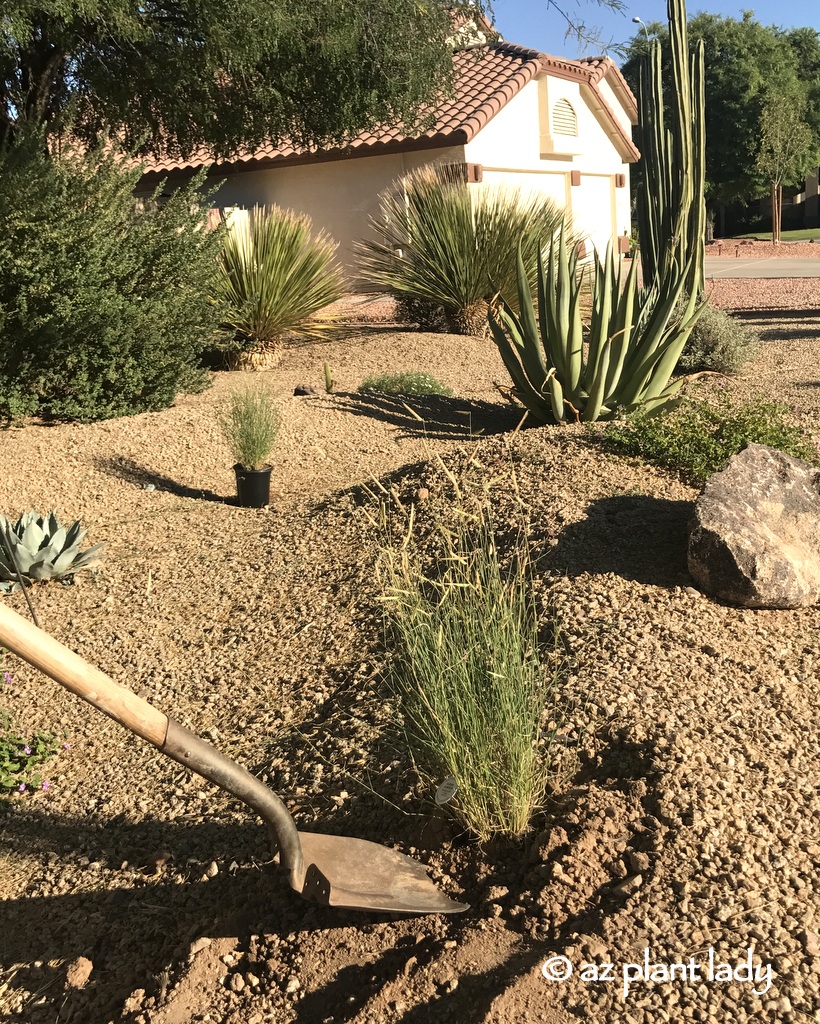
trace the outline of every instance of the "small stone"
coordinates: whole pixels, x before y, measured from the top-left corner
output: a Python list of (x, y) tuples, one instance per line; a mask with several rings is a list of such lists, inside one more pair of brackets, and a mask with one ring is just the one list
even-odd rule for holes
[(626, 855), (626, 858), (630, 868), (635, 874), (639, 874), (649, 869), (650, 865), (650, 860), (647, 854), (642, 852), (629, 850)]
[(167, 850), (160, 850), (150, 855), (147, 861), (147, 869), (150, 874), (158, 874), (168, 863), (172, 858), (172, 853)]
[(218, 865), (215, 861), (211, 861), (206, 871), (207, 878), (214, 878), (218, 875), (219, 871)]
[(293, 392), (294, 396), (315, 397), (320, 395), (319, 389), (312, 385), (300, 384), (295, 387)]
[(245, 981), (241, 974), (235, 972), (230, 978), (229, 985), (230, 989), (235, 992), (241, 992), (245, 986)]
[(86, 985), (93, 970), (93, 964), (91, 960), (85, 957), (81, 956), (70, 963), (67, 969), (65, 983), (66, 989), (81, 989)]
[(252, 988), (256, 988), (259, 987), (260, 981), (258, 977), (251, 972), (247, 972), (244, 977), (247, 985)]
[(416, 497), (419, 502), (423, 502), (429, 499), (429, 489), (425, 487), (420, 487), (417, 491)]
[(820, 936), (815, 932), (807, 928), (802, 932), (800, 937), (805, 949), (807, 953), (813, 957), (820, 957)]
[(286, 994), (295, 994), (299, 990), (301, 986), (299, 980), (295, 976), (288, 979), (285, 989)]
[(638, 874), (626, 879), (614, 887), (613, 892), (618, 895), (623, 896), (631, 896), (641, 887), (643, 880), (642, 875)]
[(189, 956), (194, 956), (211, 945), (211, 939), (205, 936), (201, 936), (192, 942), (189, 951)]

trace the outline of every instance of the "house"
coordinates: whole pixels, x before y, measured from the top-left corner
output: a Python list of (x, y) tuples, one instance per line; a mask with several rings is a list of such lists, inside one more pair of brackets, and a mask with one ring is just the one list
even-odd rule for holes
[[(434, 126), (419, 135), (409, 136), (396, 126), (361, 134), (345, 147), (310, 152), (287, 145), (265, 147), (210, 166), (209, 176), (225, 178), (213, 201), (221, 208), (273, 203), (309, 214), (315, 227), (325, 229), (340, 245), (338, 255), (352, 284), (356, 281), (353, 241), (370, 233), (369, 217), (377, 212), (379, 194), (409, 170), (435, 163), (460, 164), (472, 188), (503, 181), (546, 193), (567, 209), (577, 230), (600, 251), (630, 232), (629, 165), (640, 157), (630, 135), (638, 113), (635, 99), (615, 63), (608, 59), (566, 60), (504, 42), (469, 47), (455, 52), (456, 84), (453, 97), (436, 108)], [(201, 153), (188, 160), (162, 160), (152, 164), (140, 182), (140, 192), (152, 189), (166, 176), (171, 187), (210, 161)]]

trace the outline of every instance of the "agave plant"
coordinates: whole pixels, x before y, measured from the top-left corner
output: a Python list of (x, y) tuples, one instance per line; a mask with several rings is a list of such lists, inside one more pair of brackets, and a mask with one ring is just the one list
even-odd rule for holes
[(549, 197), (510, 186), (467, 186), (459, 167), (422, 168), (404, 177), (381, 197), (379, 215), (370, 221), (377, 240), (362, 240), (356, 244), (361, 277), (426, 310), (426, 316), (440, 308), (451, 331), (461, 334), (481, 334), (486, 330), (488, 301), (497, 291), (513, 296), (516, 282), (516, 255), (520, 246), (524, 261), (533, 275), (541, 238), (549, 240), (563, 224), (563, 212)]
[(100, 563), (97, 554), (104, 542), (82, 551), (80, 545), (87, 532), (78, 520), (69, 528), (61, 526), (53, 510), (46, 518), (33, 511), (28, 511), (13, 524), (5, 517), (0, 515), (0, 591), (10, 593), (19, 588), (17, 568), (25, 581), (31, 582), (68, 578), (81, 569), (90, 568)]
[(228, 309), (223, 326), (229, 334), (227, 348), (236, 366), (274, 365), (281, 356), (283, 337), (289, 333), (310, 337), (326, 337), (337, 325), (332, 319), (315, 317), (316, 312), (342, 297), (345, 289), (342, 274), (334, 260), (337, 245), (324, 232), (312, 237), (310, 218), (273, 206), (255, 206), (251, 211), (234, 211), (225, 218), (228, 228), (214, 290), (216, 300)]
[(530, 296), (530, 282), (523, 259), (518, 257), (518, 313), (500, 296), (490, 311), (491, 332), (513, 381), (515, 393), (537, 423), (608, 419), (639, 409), (653, 413), (672, 402), (684, 381), (670, 379), (702, 308), (693, 294), (686, 302), (682, 317), (676, 310), (685, 286), (685, 275), (667, 275), (651, 296), (638, 290), (637, 261), (632, 261), (625, 282), (609, 247), (604, 260), (594, 259), (591, 319), (587, 330), (580, 315), (583, 277), (578, 271), (578, 253), (570, 253), (563, 235), (551, 245), (546, 269), (539, 254), (537, 262), (537, 314)]

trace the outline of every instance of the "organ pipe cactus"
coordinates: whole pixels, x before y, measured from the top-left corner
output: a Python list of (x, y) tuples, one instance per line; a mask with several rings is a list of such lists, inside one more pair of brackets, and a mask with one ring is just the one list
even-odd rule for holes
[(636, 143), (641, 152), (640, 179), (636, 195), (636, 203), (643, 282), (651, 294), (668, 275), (684, 276), (686, 293), (700, 295), (704, 288), (704, 252), (706, 220), (705, 197), (705, 107), (703, 42), (699, 40), (693, 54), (689, 54), (685, 0), (667, 0), (672, 80), (667, 105), (662, 82), (660, 41), (652, 40), (649, 57), (640, 66), (638, 94), (639, 122), (636, 131)]
[(27, 583), (52, 579), (67, 579), (81, 569), (95, 567), (99, 562), (97, 554), (103, 542), (82, 552), (80, 545), (86, 533), (78, 520), (69, 528), (61, 526), (54, 512), (45, 517), (34, 511), (22, 514), (15, 523), (0, 515), (0, 592), (10, 592), (19, 588), (16, 568)]
[(587, 336), (581, 317), (582, 276), (579, 272), (577, 250), (570, 253), (564, 235), (550, 246), (547, 267), (539, 257), (537, 272), (537, 311), (533, 306), (525, 264), (519, 257), (518, 286), (519, 313), (500, 295), (490, 309), (489, 320), (493, 338), (513, 381), (515, 393), (537, 423), (608, 419), (639, 409), (654, 412), (671, 403), (684, 381), (669, 381), (700, 312), (694, 294), (687, 298), (682, 316), (675, 310), (686, 288), (683, 275), (662, 278), (654, 302), (642, 304), (638, 284), (637, 261), (632, 261), (625, 281), (609, 247), (604, 260), (593, 260), (593, 307)]

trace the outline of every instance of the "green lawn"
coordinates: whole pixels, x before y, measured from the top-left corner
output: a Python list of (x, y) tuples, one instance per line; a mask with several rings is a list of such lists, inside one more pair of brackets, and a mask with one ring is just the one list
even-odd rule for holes
[[(784, 241), (803, 241), (813, 239), (820, 239), (820, 227), (804, 229), (781, 231), (781, 239)], [(752, 233), (736, 235), (739, 238), (752, 238), (764, 241), (770, 241), (772, 237), (772, 232), (752, 232)]]

